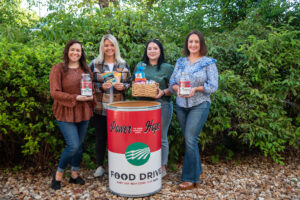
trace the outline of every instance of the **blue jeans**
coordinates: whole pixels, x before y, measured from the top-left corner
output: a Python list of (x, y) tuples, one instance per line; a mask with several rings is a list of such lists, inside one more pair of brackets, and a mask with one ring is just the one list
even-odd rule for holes
[(161, 104), (161, 145), (162, 151), (162, 165), (167, 165), (168, 159), (169, 148), (167, 134), (168, 136), (168, 130), (172, 119), (173, 109), (173, 105), (172, 101), (168, 102), (166, 101), (162, 101)]
[(57, 121), (58, 126), (64, 137), (66, 143), (66, 147), (63, 151), (61, 156), (60, 159), (57, 170), (58, 171), (63, 173), (69, 163), (70, 163), (72, 168), (70, 169), (73, 171), (79, 171), (79, 168), (82, 157), (82, 152), (83, 152), (82, 148), (85, 136), (88, 128), (89, 120), (85, 121), (79, 122), (78, 123), (74, 122), (71, 122)]
[(177, 105), (176, 110), (178, 120), (183, 132), (185, 140), (185, 153), (183, 166), (181, 179), (184, 181), (191, 182), (195, 183), (200, 182), (200, 175), (202, 172), (202, 168), (199, 150), (198, 145), (198, 138), (203, 127), (207, 119), (209, 112), (210, 103), (206, 101), (198, 105), (188, 108), (184, 108)]

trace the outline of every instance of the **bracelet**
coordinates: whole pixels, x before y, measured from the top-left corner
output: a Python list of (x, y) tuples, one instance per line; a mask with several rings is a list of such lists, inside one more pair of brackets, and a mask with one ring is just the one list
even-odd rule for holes
[(162, 90), (163, 94), (164, 97), (166, 95), (164, 91), (165, 90)]

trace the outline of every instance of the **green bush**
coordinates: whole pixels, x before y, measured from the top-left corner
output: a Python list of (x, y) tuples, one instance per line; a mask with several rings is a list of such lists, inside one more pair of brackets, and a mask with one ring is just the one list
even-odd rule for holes
[[(271, 156), (277, 163), (283, 163), (284, 158), (280, 155), (288, 147), (292, 147), (299, 148), (300, 137), (299, 136), (299, 113), (299, 82), (300, 78), (299, 59), (294, 59), (300, 54), (299, 49), (298, 31), (287, 25), (279, 28), (269, 27), (265, 28), (264, 34), (254, 35), (244, 38), (245, 35), (238, 33), (246, 29), (243, 24), (233, 32), (217, 33), (207, 38), (207, 43), (209, 47), (209, 55), (218, 60), (219, 80), (219, 88), (217, 92), (212, 95), (212, 102), (209, 117), (199, 138), (199, 142), (203, 151), (207, 145), (212, 145), (222, 149), (226, 148), (230, 152), (232, 148), (236, 150), (243, 148), (248, 144), (249, 149), (256, 148), (260, 149), (266, 156)], [(171, 147), (170, 156), (177, 159), (179, 158), (178, 154), (182, 155), (183, 151), (178, 151), (179, 147), (185, 143), (180, 139), (173, 140), (174, 136), (168, 136), (172, 143), (176, 146), (176, 150)], [(173, 120), (171, 126), (170, 132), (180, 132), (177, 122)], [(227, 143), (228, 137), (232, 141)], [(231, 145), (238, 145), (238, 147)]]
[[(271, 156), (277, 163), (284, 163), (282, 154), (288, 148), (299, 148), (300, 137), (299, 94), (299, 54), (299, 34), (297, 6), (292, 10), (282, 11), (288, 8), (288, 3), (282, 9), (275, 3), (271, 13), (264, 13), (266, 7), (252, 9), (248, 7), (243, 8), (243, 17), (237, 21), (233, 20), (233, 25), (217, 20), (229, 17), (223, 13), (210, 21), (205, 20), (206, 13), (198, 2), (170, 1), (162, 3), (156, 2), (162, 7), (151, 5), (151, 10), (144, 12), (143, 6), (136, 10), (128, 8), (119, 9), (112, 6), (104, 9), (80, 8), (82, 12), (80, 16), (74, 10), (69, 12), (59, 9), (38, 21), (31, 19), (27, 21), (19, 12), (17, 3), (7, 9), (10, 1), (5, 1), (0, 8), (0, 50), (0, 141), (1, 163), (17, 166), (22, 162), (41, 166), (54, 165), (64, 146), (64, 143), (56, 125), (51, 107), (52, 103), (49, 93), (48, 73), (54, 64), (60, 62), (64, 45), (70, 39), (77, 39), (82, 42), (89, 62), (98, 55), (99, 42), (104, 34), (110, 33), (116, 36), (119, 42), (122, 56), (129, 64), (132, 71), (142, 57), (146, 41), (152, 38), (160, 38), (165, 48), (167, 61), (173, 65), (181, 55), (185, 35), (191, 27), (201, 29), (205, 34), (210, 56), (218, 60), (217, 66), (219, 71), (219, 90), (213, 94), (209, 117), (199, 137), (199, 144), (203, 151), (210, 145), (215, 150), (211, 160), (216, 163), (225, 152), (226, 159), (231, 159), (236, 151), (243, 150), (259, 149), (267, 156)], [(176, 116), (175, 110), (169, 131), (170, 153), (170, 164), (181, 160), (184, 153), (184, 140)], [(85, 151), (83, 164), (88, 168), (95, 168), (94, 135), (91, 127), (86, 138)], [(176, 15), (181, 9), (191, 9), (182, 17)], [(29, 31), (31, 27), (40, 28), (42, 31)], [(193, 20), (195, 16), (201, 19), (198, 24)], [(18, 10), (18, 14), (13, 16), (14, 10)], [(172, 97), (175, 106), (175, 96)], [(263, 1), (265, 6), (269, 2)], [(167, 17), (164, 13), (171, 13)]]
[(0, 92), (0, 125), (2, 139), (1, 144), (2, 162), (15, 162), (19, 157), (21, 152), (29, 162), (43, 164), (47, 164), (51, 159), (57, 155), (58, 149), (62, 142), (60, 138), (57, 134), (56, 127), (52, 113), (48, 79), (51, 66), (59, 61), (62, 53), (62, 47), (56, 44), (44, 43), (34, 43), (25, 45), (20, 43), (10, 43), (4, 39), (0, 39), (0, 64), (1, 68), (0, 75), (0, 84), (2, 88)]
[(241, 144), (247, 144), (251, 147), (258, 147), (266, 156), (270, 154), (276, 162), (282, 163), (283, 157), (279, 154), (288, 146), (299, 147), (299, 125), (296, 119), (299, 114), (299, 107), (296, 102), (299, 102), (299, 69), (299, 60), (295, 59), (299, 53), (299, 41), (297, 37), (300, 32), (287, 25), (279, 28), (268, 27), (265, 32), (265, 36), (260, 37), (251, 35), (243, 41), (241, 37), (233, 39), (229, 34), (223, 34), (223, 37), (227, 37), (226, 43), (218, 38), (214, 38), (215, 43), (225, 43), (225, 46), (218, 47), (214, 47), (212, 53), (220, 58), (219, 62), (220, 78), (219, 89), (213, 97), (215, 100), (211, 108), (211, 114), (205, 129), (210, 129), (208, 133), (219, 134), (226, 134), (234, 139), (238, 139)]

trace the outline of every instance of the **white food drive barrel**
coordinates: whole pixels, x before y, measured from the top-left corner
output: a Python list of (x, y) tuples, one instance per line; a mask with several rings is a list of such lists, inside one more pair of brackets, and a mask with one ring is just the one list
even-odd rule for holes
[(159, 102), (145, 101), (126, 101), (124, 102), (116, 102), (108, 104), (107, 109), (108, 146), (109, 188), (111, 192), (120, 196), (131, 197), (141, 197), (151, 195), (161, 190), (162, 185), (161, 182), (161, 106)]

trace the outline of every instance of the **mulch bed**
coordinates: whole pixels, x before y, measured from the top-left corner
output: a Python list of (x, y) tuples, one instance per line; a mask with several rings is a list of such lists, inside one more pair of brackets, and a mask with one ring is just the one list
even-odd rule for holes
[[(167, 175), (163, 180), (162, 190), (154, 195), (147, 197), (136, 199), (249, 199), (247, 200), (256, 199), (262, 200), (275, 199), (300, 199), (300, 156), (288, 157), (285, 161), (285, 165), (280, 165), (273, 162), (273, 161), (262, 156), (253, 155), (242, 158), (229, 161), (221, 161), (215, 164), (203, 159), (203, 175), (200, 187), (187, 191), (181, 191), (177, 189), (180, 182), (181, 166), (178, 166), (178, 170), (173, 171), (169, 170)], [(93, 178), (93, 170), (82, 169), (81, 173), (82, 177), (86, 180), (86, 184), (81, 186), (68, 183), (68, 177), (64, 177), (62, 184), (62, 189), (57, 191), (50, 189), (50, 183), (52, 178), (51, 171), (36, 172), (32, 167), (26, 170), (21, 170), (16, 173), (5, 170), (0, 170), (0, 199), (4, 200), (11, 199), (44, 199), (127, 199), (134, 199), (130, 198), (120, 197), (109, 192), (107, 174), (100, 178)], [(68, 170), (65, 175), (69, 176)]]

